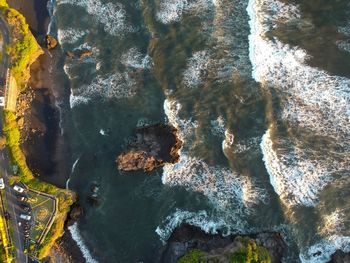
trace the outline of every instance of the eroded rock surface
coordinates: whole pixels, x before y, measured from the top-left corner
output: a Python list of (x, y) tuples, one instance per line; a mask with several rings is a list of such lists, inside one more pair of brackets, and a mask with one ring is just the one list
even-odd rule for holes
[(49, 50), (53, 49), (57, 46), (58, 42), (57, 41), (53, 36), (49, 35), (47, 35), (46, 38), (46, 46)]
[(178, 137), (176, 128), (169, 125), (159, 124), (136, 129), (135, 134), (128, 144), (128, 150), (117, 157), (117, 161), (118, 169), (125, 171), (137, 171), (142, 170), (146, 172), (149, 172), (168, 163), (176, 163), (179, 158), (178, 152), (182, 145), (181, 141)]

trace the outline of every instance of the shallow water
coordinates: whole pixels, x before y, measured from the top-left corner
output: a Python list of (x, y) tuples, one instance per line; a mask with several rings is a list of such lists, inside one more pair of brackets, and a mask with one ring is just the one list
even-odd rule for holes
[[(226, 233), (250, 233), (268, 230), (283, 231), (290, 246), (285, 262), (326, 262), (335, 249), (350, 251), (349, 187), (349, 105), (350, 77), (349, 62), (350, 20), (346, 21), (350, 8), (346, 1), (341, 0), (334, 4), (319, 0), (311, 5), (308, 1), (238, 0), (166, 0), (116, 1), (95, 0), (75, 1), (57, 0), (54, 14), (57, 21), (59, 41), (65, 51), (88, 48), (93, 50), (93, 56), (82, 60), (66, 60), (64, 69), (70, 80), (71, 89), (70, 104), (71, 110), (64, 128), (70, 139), (73, 153), (71, 178), (68, 186), (77, 191), (87, 211), (73, 231), (90, 252), (86, 255), (90, 262), (155, 262), (159, 248), (174, 228), (182, 222), (189, 222), (211, 232), (220, 230)], [(135, 173), (121, 173), (116, 169), (115, 157), (124, 150), (126, 140), (137, 126), (167, 121), (179, 129), (184, 144), (179, 162), (151, 174)], [(85, 201), (95, 183), (102, 203), (97, 207), (92, 207)]]

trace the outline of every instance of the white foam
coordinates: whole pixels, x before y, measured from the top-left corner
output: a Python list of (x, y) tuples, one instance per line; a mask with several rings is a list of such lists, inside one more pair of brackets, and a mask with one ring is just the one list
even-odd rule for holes
[(307, 251), (300, 253), (300, 260), (304, 263), (325, 263), (330, 261), (332, 256), (337, 250), (341, 250), (346, 253), (350, 252), (350, 236), (333, 235), (328, 238), (323, 240), (307, 249)]
[(343, 51), (348, 52), (350, 53), (350, 41), (341, 40), (337, 40), (339, 41), (336, 41), (336, 44), (339, 49)]
[(137, 48), (133, 47), (134, 48), (131, 48), (125, 53), (121, 56), (121, 63), (128, 67), (132, 67), (138, 69), (148, 69), (152, 67), (153, 66), (153, 62), (151, 57), (147, 54), (148, 55), (143, 55)]
[(181, 119), (179, 116), (182, 107), (181, 104), (176, 101), (173, 101), (167, 98), (164, 102), (164, 110), (170, 123), (178, 130), (178, 134), (180, 138), (183, 142), (188, 142), (192, 140), (195, 135), (195, 131), (198, 127), (198, 122), (196, 121), (192, 121), (192, 119)]
[(99, 133), (103, 136), (107, 136), (108, 135), (105, 130), (101, 129), (100, 129)]
[(61, 45), (64, 44), (73, 44), (75, 43), (86, 35), (89, 32), (86, 30), (82, 30), (71, 28), (66, 28), (62, 29), (58, 29), (58, 40)]
[(301, 124), (309, 129), (322, 135), (326, 134), (338, 138), (341, 136), (349, 137), (350, 131), (350, 96), (348, 92), (350, 88), (350, 80), (344, 77), (332, 76), (322, 70), (308, 66), (305, 61), (309, 58), (305, 51), (297, 47), (291, 47), (282, 43), (277, 39), (270, 40), (265, 37), (266, 32), (270, 31), (274, 27), (278, 21), (287, 21), (301, 19), (297, 6), (283, 4), (279, 1), (265, 0), (256, 1), (250, 0), (249, 5), (247, 9), (250, 16), (251, 33), (249, 37), (250, 45), (250, 58), (253, 65), (253, 76), (256, 81), (266, 84), (272, 87), (281, 93), (286, 102), (286, 106), (282, 105), (284, 113), (283, 117), (288, 120)]
[(98, 263), (92, 256), (83, 239), (79, 231), (77, 222), (76, 221), (73, 225), (68, 227), (68, 229), (70, 232), (74, 241), (76, 242), (82, 253), (87, 263)]
[(74, 173), (76, 166), (78, 163), (80, 159), (80, 155), (75, 161), (72, 166), (71, 171), (71, 175)]
[[(331, 175), (332, 171), (318, 159), (313, 160), (299, 148), (295, 145), (293, 145), (286, 139), (283, 141), (279, 139), (280, 152), (276, 152), (276, 147), (271, 138), (271, 130), (269, 129), (262, 138), (261, 147), (263, 154), (263, 158), (265, 165), (270, 177), (270, 182), (276, 192), (285, 204), (290, 205), (295, 205), (314, 206), (318, 200), (318, 194), (332, 179)], [(292, 153), (289, 149), (293, 149)]]
[(343, 210), (337, 208), (331, 213), (327, 215), (323, 215), (322, 218), (322, 222), (318, 228), (318, 232), (323, 236), (327, 237), (328, 236), (333, 236), (341, 233), (345, 228), (345, 221), (348, 221), (346, 215)]
[(99, 75), (94, 78), (90, 84), (82, 86), (74, 91), (81, 97), (86, 98), (104, 98), (102, 99), (114, 98), (118, 99), (131, 97), (135, 95), (137, 87), (135, 80), (126, 72), (122, 73), (116, 72), (116, 73), (104, 76)]
[(167, 24), (179, 21), (183, 15), (188, 12), (192, 12), (193, 14), (200, 15), (205, 11), (209, 9), (213, 5), (212, 1), (208, 0), (162, 0), (159, 6), (158, 11), (156, 14), (157, 19), (162, 23)]
[(70, 94), (70, 108), (74, 108), (76, 106), (81, 104), (85, 104), (89, 103), (90, 99), (82, 96), (76, 96), (72, 94)]
[(178, 163), (174, 164), (168, 164), (164, 166), (162, 181), (164, 184), (172, 186), (182, 186), (192, 191), (203, 193), (212, 203), (216, 207), (220, 209), (235, 208), (230, 212), (233, 214), (237, 213), (237, 216), (250, 212), (250, 208), (254, 205), (266, 199), (264, 192), (260, 188), (256, 187), (250, 178), (238, 174), (228, 169), (217, 166), (210, 166), (203, 161), (197, 158), (188, 156), (187, 152), (182, 152)]
[(208, 73), (209, 72), (207, 72), (210, 66), (211, 61), (210, 56), (208, 51), (204, 50), (193, 53), (192, 57), (188, 60), (186, 69), (185, 70), (183, 74), (183, 82), (185, 86), (189, 87), (193, 87), (197, 86), (203, 82), (205, 77)]
[(259, 149), (260, 141), (261, 143), (261, 138), (259, 137), (255, 137), (244, 140), (237, 141), (237, 142), (233, 145), (232, 150), (234, 153), (243, 153), (248, 151), (252, 149)]
[(212, 120), (210, 121), (211, 127), (211, 131), (214, 136), (222, 137), (225, 133), (225, 129), (226, 123), (223, 117), (221, 116), (219, 116), (216, 120)]
[(126, 13), (122, 4), (120, 3), (110, 3), (112, 2), (105, 3), (99, 0), (58, 0), (57, 3), (62, 5), (63, 4), (68, 4), (80, 6), (85, 8), (86, 12), (91, 15), (100, 23), (104, 25), (104, 30), (108, 33), (115, 36), (120, 36), (127, 32), (132, 31), (131, 27), (127, 25), (126, 20)]
[[(155, 231), (159, 236), (162, 242), (165, 243), (175, 229), (182, 223), (187, 223), (191, 225), (196, 226), (200, 228), (207, 233), (215, 234), (218, 233), (218, 230), (227, 230), (227, 223), (222, 219), (215, 220), (211, 219), (207, 212), (202, 210), (197, 212), (193, 212), (185, 211), (177, 209), (173, 214), (169, 215)], [(243, 223), (238, 226), (237, 232), (244, 229), (247, 226)], [(226, 235), (232, 233), (230, 232), (224, 232), (221, 234)], [(237, 222), (241, 222), (240, 219), (237, 218)]]

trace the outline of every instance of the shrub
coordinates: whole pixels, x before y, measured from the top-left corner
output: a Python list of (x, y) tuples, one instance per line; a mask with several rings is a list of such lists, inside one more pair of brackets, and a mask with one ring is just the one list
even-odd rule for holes
[(199, 263), (202, 256), (204, 256), (204, 252), (201, 252), (203, 251), (197, 249), (193, 249), (188, 252), (178, 260), (178, 263)]

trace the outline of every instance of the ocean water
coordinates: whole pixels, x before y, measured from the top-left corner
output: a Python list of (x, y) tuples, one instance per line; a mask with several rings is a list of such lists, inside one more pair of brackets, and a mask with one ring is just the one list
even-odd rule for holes
[[(93, 55), (82, 60), (66, 58), (63, 68), (70, 81), (70, 99), (62, 105), (65, 109), (62, 131), (68, 136), (72, 151), (71, 174), (67, 186), (77, 192), (87, 213), (70, 230), (88, 262), (156, 262), (159, 249), (178, 225), (185, 221), (212, 233), (219, 231), (225, 234), (246, 234), (264, 231), (282, 231), (288, 246), (285, 262), (327, 262), (337, 249), (350, 252), (350, 101), (350, 6), (348, 1), (263, 0), (57, 0), (50, 3), (53, 17), (50, 30), (56, 34), (64, 51), (93, 50)], [(159, 122), (170, 123), (177, 128), (184, 143), (179, 162), (149, 174), (118, 172), (115, 162), (116, 156), (125, 150), (126, 141), (136, 127)], [(94, 186), (98, 187), (99, 206), (94, 206), (86, 201)]]

